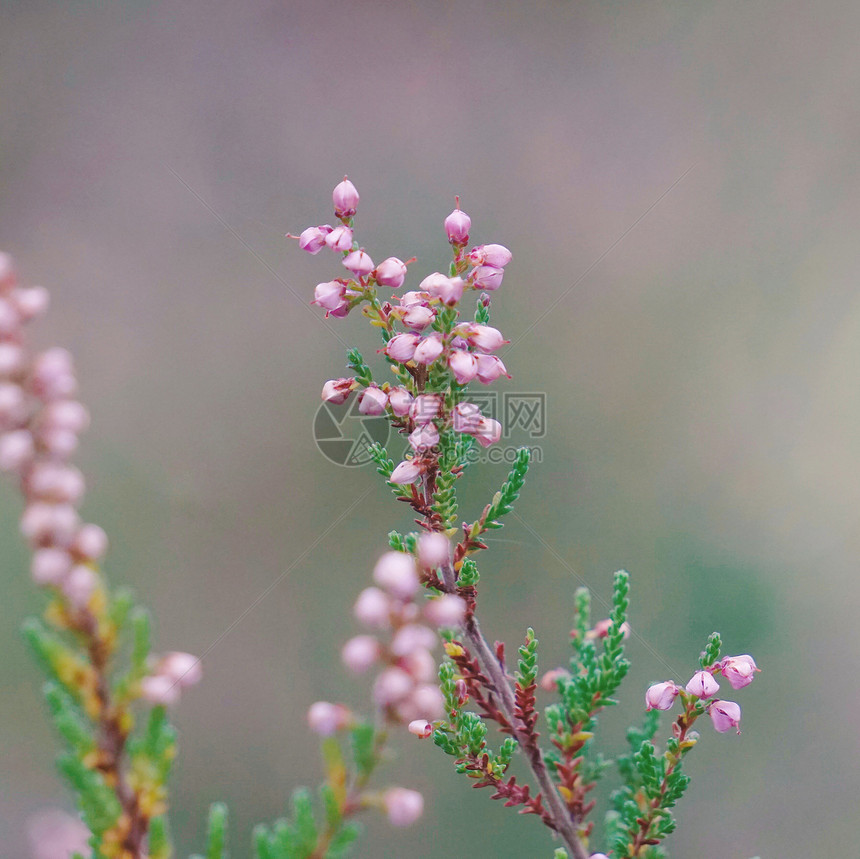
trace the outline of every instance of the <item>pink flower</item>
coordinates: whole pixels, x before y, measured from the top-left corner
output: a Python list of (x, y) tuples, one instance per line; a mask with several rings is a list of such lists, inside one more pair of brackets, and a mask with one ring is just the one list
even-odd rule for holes
[(182, 688), (188, 688), (199, 683), (202, 678), (202, 664), (200, 659), (194, 655), (186, 652), (169, 652), (162, 657), (156, 668), (156, 673), (168, 677)]
[(17, 309), (11, 302), (5, 298), (0, 297), (0, 335), (5, 336), (9, 336), (15, 333), (19, 328), (21, 324), (21, 319)]
[(699, 698), (710, 698), (719, 691), (719, 685), (710, 672), (704, 670), (696, 672), (686, 686), (686, 692)]
[(437, 675), (437, 661), (429, 650), (425, 649), (415, 649), (406, 654), (398, 659), (398, 664), (413, 677), (416, 682), (428, 682), (434, 680)]
[(22, 429), (8, 432), (0, 435), (0, 470), (8, 472), (19, 472), (32, 461), (35, 451), (33, 437), (29, 430)]
[(445, 715), (445, 707), (444, 698), (439, 688), (434, 684), (425, 684), (414, 688), (406, 697), (397, 704), (397, 716), (403, 721), (409, 721), (420, 718), (431, 720), (440, 719)]
[[(607, 618), (597, 622), (593, 628), (586, 633), (586, 639), (599, 639), (606, 638), (612, 623), (611, 619)], [(625, 622), (620, 627), (623, 639), (628, 639), (630, 632), (630, 628), (629, 623)]]
[(717, 732), (727, 732), (733, 728), (737, 729), (737, 733), (740, 734), (739, 726), (741, 715), (741, 708), (737, 703), (723, 700), (715, 700), (708, 707), (708, 712), (710, 716), (714, 727)]
[(463, 433), (472, 434), (478, 431), (482, 417), (479, 407), (473, 403), (463, 402), (456, 405), (453, 411), (453, 426), (454, 430)]
[(539, 682), (540, 688), (551, 693), (558, 690), (558, 680), (564, 678), (568, 678), (572, 675), (566, 670), (559, 667), (548, 671), (542, 676)]
[(76, 392), (77, 386), (71, 354), (67, 350), (60, 348), (52, 348), (38, 355), (33, 364), (30, 381), (33, 392), (44, 401), (67, 398)]
[(80, 502), (85, 490), (85, 485), (82, 473), (75, 467), (45, 461), (36, 463), (29, 473), (27, 482), (30, 494), (34, 497), (41, 500), (70, 503), (76, 505)]
[(50, 303), (50, 295), (48, 290), (40, 285), (31, 287), (14, 289), (10, 297), (22, 320), (28, 321), (46, 313)]
[(342, 306), (345, 301), (346, 288), (344, 284), (337, 281), (328, 282), (317, 284), (314, 293), (314, 299), (310, 302), (319, 306), (328, 311), (333, 311)]
[(389, 478), (390, 482), (400, 485), (409, 485), (415, 483), (420, 477), (424, 470), (422, 466), (413, 460), (405, 460), (397, 465)]
[(407, 265), (397, 257), (389, 257), (381, 262), (377, 267), (375, 273), (375, 277), (377, 284), (394, 289), (398, 289), (405, 281), (407, 273)]
[(341, 652), (341, 658), (346, 667), (356, 674), (365, 672), (379, 659), (381, 650), (379, 642), (371, 635), (359, 635), (348, 640), (344, 645)]
[(0, 375), (9, 376), (19, 372), (24, 368), (25, 357), (23, 349), (17, 344), (10, 342), (2, 342), (0, 345)]
[(416, 348), (413, 356), (416, 363), (424, 365), (429, 365), (436, 361), (445, 348), (440, 334), (434, 333), (421, 339)]
[(368, 386), (361, 394), (359, 399), (358, 408), (360, 413), (371, 416), (378, 416), (385, 413), (387, 402), (387, 395), (379, 388), (375, 386)]
[(439, 442), (439, 433), (436, 427), (433, 423), (429, 423), (419, 426), (409, 435), (408, 439), (411, 446), (416, 452), (425, 452), (435, 447)]
[(405, 363), (413, 359), (419, 340), (419, 336), (414, 333), (410, 332), (398, 334), (391, 338), (386, 345), (384, 350), (387, 356), (393, 360), (401, 363)]
[(425, 424), (440, 416), (443, 406), (443, 399), (441, 395), (437, 394), (421, 394), (414, 399), (411, 411), (411, 416), (416, 424)]
[(503, 268), (510, 263), (512, 256), (511, 252), (504, 246), (497, 244), (488, 244), (475, 247), (469, 252), (468, 257), (469, 262), (474, 266), (489, 265), (499, 268)]
[(372, 259), (362, 248), (349, 254), (343, 259), (342, 264), (349, 270), (358, 277), (364, 277), (370, 274), (374, 269), (374, 265)]
[(391, 598), (383, 591), (375, 587), (368, 587), (360, 593), (354, 605), (353, 612), (355, 616), (359, 621), (372, 628), (381, 629), (388, 627), (390, 623), (392, 604)]
[(352, 250), (353, 240), (353, 230), (344, 225), (339, 225), (329, 232), (325, 239), (325, 245), (331, 249), (338, 252), (345, 252)]
[(417, 821), (422, 815), (424, 806), (423, 796), (416, 791), (398, 787), (387, 789), (383, 799), (384, 807), (390, 823), (395, 826), (401, 827), (410, 825)]
[(444, 222), (445, 231), (450, 243), (454, 245), (462, 246), (468, 243), (469, 239), (469, 231), (471, 227), (471, 219), (466, 213), (461, 211), (459, 206), (447, 216)]
[(448, 360), (449, 366), (458, 384), (467, 384), (473, 380), (477, 374), (477, 361), (475, 356), (470, 352), (460, 349), (455, 349), (451, 351)]
[(400, 296), (400, 307), (409, 307), (418, 304), (422, 304), (428, 301), (430, 297), (426, 292), (414, 291), (409, 291)]
[(88, 604), (90, 597), (98, 585), (98, 577), (92, 568), (85, 564), (77, 564), (70, 571), (61, 584), (62, 591), (70, 604), (76, 608), (83, 608)]
[(88, 411), (80, 402), (73, 400), (56, 400), (46, 405), (42, 410), (39, 417), (40, 428), (62, 429), (77, 433), (85, 431), (89, 427), (90, 417)]
[(17, 384), (0, 382), (0, 427), (10, 428), (23, 422), (27, 415), (27, 404), (23, 389)]
[(432, 650), (437, 642), (436, 633), (428, 627), (418, 623), (411, 623), (403, 626), (396, 632), (390, 644), (391, 653), (399, 657), (405, 656), (411, 652), (418, 650)]
[(719, 664), (720, 671), (729, 682), (733, 689), (737, 690), (745, 687), (752, 683), (755, 673), (759, 671), (753, 658), (749, 654), (724, 658)]
[(156, 706), (169, 706), (179, 701), (181, 691), (180, 686), (168, 676), (155, 674), (146, 676), (140, 680), (140, 692), (143, 699)]
[(389, 390), (388, 404), (394, 414), (399, 417), (405, 417), (409, 412), (414, 399), (407, 389), (400, 387)]
[(479, 381), (484, 384), (489, 384), (502, 376), (510, 377), (503, 362), (498, 357), (479, 353), (475, 355), (477, 366), (477, 371), (476, 375)]
[(488, 291), (496, 291), (501, 285), (504, 274), (504, 269), (489, 265), (481, 265), (474, 269), (471, 274), (470, 280), (474, 287), (480, 289)]
[(303, 231), (298, 238), (300, 248), (313, 255), (317, 254), (325, 247), (327, 235), (333, 231), (331, 225), (323, 225), (308, 228)]
[(452, 306), (458, 302), (462, 296), (465, 284), (462, 279), (458, 277), (450, 278), (436, 271), (423, 280), (420, 285), (420, 289), (426, 292), (432, 297), (438, 299), (447, 305)]
[(444, 534), (435, 531), (422, 534), (417, 540), (417, 555), (420, 565), (427, 569), (435, 569), (447, 563), (450, 559), (450, 544), (448, 539)]
[(85, 561), (94, 562), (102, 559), (108, 550), (108, 538), (104, 530), (96, 524), (86, 524), (81, 526), (75, 537), (71, 547), (74, 552)]
[(498, 442), (501, 438), (502, 428), (501, 423), (493, 419), (481, 417), (476, 429), (472, 434), (482, 447), (488, 447)]
[(88, 844), (90, 833), (86, 825), (77, 817), (58, 810), (44, 810), (28, 819), (27, 824), (28, 835), (32, 850), (31, 859), (69, 859), (76, 854), (90, 858), (92, 854)]
[(324, 737), (331, 736), (349, 725), (352, 721), (352, 712), (343, 705), (322, 701), (318, 701), (311, 705), (307, 714), (308, 725), (313, 732)]
[(80, 520), (77, 513), (72, 506), (65, 504), (50, 504), (36, 501), (27, 505), (21, 518), (20, 527), (21, 532), (26, 539), (34, 545), (43, 542), (50, 542), (64, 546), (69, 544), (77, 532), (80, 525)]
[(412, 598), (419, 591), (420, 585), (413, 557), (403, 552), (389, 551), (382, 555), (375, 566), (373, 574), (374, 581), (395, 597), (405, 600)]
[(354, 215), (360, 198), (356, 188), (352, 182), (345, 176), (343, 180), (334, 188), (333, 195), (333, 201), (335, 213), (338, 218), (348, 218)]
[(444, 627), (456, 627), (462, 623), (466, 614), (466, 602), (460, 597), (453, 594), (444, 594), (426, 603), (424, 607), (424, 615), (428, 622), (439, 628)]
[(372, 694), (374, 702), (381, 707), (386, 707), (396, 703), (406, 697), (414, 687), (414, 680), (407, 672), (396, 666), (385, 669), (374, 681)]
[(675, 698), (680, 692), (679, 688), (673, 682), (669, 681), (652, 685), (648, 689), (645, 696), (646, 710), (658, 709), (659, 710), (667, 710), (671, 708)]
[(405, 311), (401, 313), (401, 319), (404, 325), (414, 330), (419, 330), (425, 328), (434, 321), (436, 313), (430, 308), (419, 304), (408, 306)]
[(471, 345), (485, 352), (494, 351), (510, 341), (505, 340), (500, 331), (494, 327), (475, 323), (466, 323), (456, 327), (457, 332), (463, 334)]
[(322, 401), (336, 405), (343, 404), (349, 396), (352, 386), (354, 380), (350, 378), (339, 378), (330, 380), (326, 382), (322, 390)]
[(57, 548), (49, 547), (38, 549), (34, 552), (31, 563), (31, 573), (33, 581), (40, 586), (52, 585), (56, 586), (60, 584), (72, 569), (72, 559), (66, 551)]
[(410, 722), (408, 726), (408, 731), (414, 735), (422, 739), (428, 738), (433, 732), (433, 728), (431, 723), (425, 719), (417, 719)]

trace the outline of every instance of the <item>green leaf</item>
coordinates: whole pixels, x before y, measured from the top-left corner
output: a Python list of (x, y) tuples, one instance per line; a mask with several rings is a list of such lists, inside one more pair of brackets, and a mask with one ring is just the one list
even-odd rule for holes
[(213, 803), (210, 808), (208, 820), (207, 835), (206, 859), (227, 859), (228, 854), (226, 845), (228, 812), (226, 805), (222, 803)]

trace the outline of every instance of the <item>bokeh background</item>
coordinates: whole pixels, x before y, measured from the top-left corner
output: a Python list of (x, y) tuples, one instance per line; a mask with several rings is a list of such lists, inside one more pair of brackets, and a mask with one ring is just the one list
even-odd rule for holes
[[(605, 601), (617, 567), (634, 575), (634, 667), (618, 709), (603, 720), (616, 750), (650, 680), (687, 678), (707, 634), (720, 628), (729, 653), (753, 652), (765, 671), (738, 698), (744, 709), (742, 736), (706, 734), (688, 765), (694, 780), (669, 846), (678, 858), (855, 856), (860, 696), (856, 679), (860, 481), (860, 300), (858, 296), (859, 6), (852, 2), (406, 2), (3, 2), (0, 29), (0, 236), (28, 278), (53, 289), (53, 310), (35, 336), (73, 349), (94, 421), (79, 457), (91, 489), (83, 511), (112, 536), (108, 570), (154, 610), (158, 648), (207, 652), (204, 681), (176, 711), (182, 749), (175, 775), (173, 822), (181, 856), (200, 848), (207, 804), (222, 798), (232, 806), (234, 854), (248, 857), (251, 825), (280, 815), (294, 786), (319, 780), (318, 748), (303, 724), (307, 705), (318, 698), (366, 699), (362, 683), (347, 681), (336, 654), (355, 626), (348, 612), (391, 528), (410, 521), (369, 469), (338, 468), (317, 453), (310, 429), (322, 382), (343, 370), (342, 337), (372, 352), (373, 340), (357, 318), (330, 324), (306, 308), (314, 284), (339, 271), (333, 256), (307, 257), (283, 233), (330, 220), (330, 189), (347, 172), (362, 192), (358, 233), (373, 257), (418, 255), (417, 278), (448, 259), (441, 223), (458, 193), (474, 222), (473, 239), (506, 243), (515, 252), (493, 314), (510, 341), (508, 390), (545, 391), (549, 433), (518, 510), (534, 531), (511, 519), (482, 564), (485, 627), (513, 647), (530, 623), (542, 639), (545, 668), (563, 661), (575, 587), (585, 581)], [(17, 634), (21, 620), (43, 604), (28, 582), (14, 489), (0, 493), (0, 687), (0, 853), (26, 857), (24, 819), (45, 806), (70, 806), (51, 766), (56, 746), (40, 697), (40, 676)], [(551, 841), (534, 819), (521, 819), (455, 777), (445, 756), (408, 738), (385, 778), (425, 790), (429, 812), (412, 831), (395, 831), (373, 819), (357, 857), (537, 857), (551, 854)], [(505, 472), (496, 466), (466, 485), (466, 512), (478, 510)], [(368, 490), (358, 506), (319, 544), (324, 529)], [(286, 570), (276, 587), (237, 624), (240, 614)]]

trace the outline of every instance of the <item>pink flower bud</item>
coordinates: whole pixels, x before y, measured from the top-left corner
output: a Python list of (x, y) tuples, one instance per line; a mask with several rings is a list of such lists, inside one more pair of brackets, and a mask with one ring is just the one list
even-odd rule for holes
[(406, 671), (416, 682), (425, 683), (432, 681), (437, 677), (437, 661), (428, 649), (414, 649), (398, 659), (398, 665)]
[(28, 819), (27, 824), (28, 834), (32, 850), (31, 859), (67, 859), (77, 854), (87, 858), (92, 855), (89, 846), (90, 831), (79, 818), (58, 810), (50, 810), (42, 811)]
[(308, 725), (313, 732), (321, 736), (328, 737), (345, 728), (352, 722), (352, 712), (343, 705), (322, 701), (318, 701), (311, 705), (307, 714)]
[(34, 552), (31, 564), (31, 573), (34, 583), (40, 586), (53, 585), (58, 586), (72, 569), (72, 560), (68, 553), (61, 549), (55, 548), (41, 548)]
[(342, 264), (349, 270), (358, 277), (365, 277), (371, 273), (374, 269), (374, 265), (372, 259), (363, 249), (352, 252), (343, 259)]
[(420, 565), (427, 569), (436, 569), (450, 561), (450, 546), (448, 538), (440, 532), (426, 532), (419, 537), (417, 543), (417, 555)]
[(156, 706), (168, 706), (178, 702), (181, 691), (180, 687), (171, 678), (161, 675), (151, 675), (143, 678), (140, 682), (140, 691), (143, 699)]
[(380, 707), (390, 706), (405, 698), (414, 687), (414, 681), (408, 673), (399, 667), (389, 667), (377, 676), (373, 685), (373, 700)]
[(387, 395), (379, 388), (375, 386), (370, 386), (361, 393), (359, 398), (358, 407), (360, 413), (371, 416), (378, 416), (384, 414), (387, 404)]
[(473, 286), (476, 288), (488, 291), (496, 291), (501, 285), (504, 274), (504, 269), (489, 265), (481, 265), (474, 269), (471, 274), (470, 280)]
[(332, 230), (325, 238), (325, 245), (331, 249), (338, 252), (345, 252), (352, 249), (353, 241), (353, 230), (344, 225), (339, 225)]
[(50, 292), (43, 286), (33, 286), (26, 288), (18, 288), (11, 293), (10, 298), (23, 321), (29, 321), (46, 313), (50, 304)]
[(452, 594), (444, 594), (427, 603), (424, 608), (424, 615), (427, 621), (438, 627), (456, 627), (462, 623), (466, 614), (466, 602), (459, 596)]
[(359, 635), (348, 640), (342, 648), (341, 657), (344, 664), (349, 670), (357, 674), (364, 673), (380, 658), (380, 645), (375, 637), (368, 635)]
[(433, 732), (433, 728), (431, 723), (424, 719), (417, 719), (410, 722), (408, 726), (408, 731), (412, 734), (422, 739), (428, 738)]
[(479, 381), (484, 384), (489, 384), (502, 376), (510, 377), (503, 362), (498, 357), (479, 353), (475, 355), (477, 366), (477, 370), (476, 375)]
[(4, 433), (0, 437), (0, 470), (7, 472), (20, 472), (33, 458), (35, 450), (32, 434), (27, 430), (22, 429)]
[(332, 311), (338, 308), (344, 303), (346, 290), (345, 285), (336, 281), (332, 281), (317, 284), (314, 291), (314, 298), (310, 304), (315, 304), (328, 311)]
[(686, 691), (693, 696), (700, 698), (710, 698), (719, 691), (719, 685), (709, 671), (697, 671), (686, 685)]
[(414, 291), (410, 291), (403, 294), (400, 298), (400, 307), (409, 307), (418, 304), (423, 304), (429, 300), (430, 296), (426, 292)]
[(411, 416), (416, 424), (425, 424), (435, 419), (440, 416), (443, 406), (443, 398), (438, 394), (421, 394), (414, 399), (411, 411)]
[(299, 244), (300, 248), (313, 255), (318, 254), (325, 247), (327, 235), (333, 231), (331, 225), (323, 225), (306, 228), (299, 236)]
[(755, 673), (759, 671), (753, 658), (749, 654), (725, 658), (720, 662), (719, 667), (723, 675), (729, 682), (733, 689), (737, 690), (745, 687), (752, 683)]
[(478, 431), (482, 417), (479, 407), (472, 403), (462, 402), (457, 404), (453, 411), (453, 427), (455, 431), (470, 434), (472, 434)]
[(37, 356), (34, 362), (31, 377), (31, 384), (33, 392), (44, 401), (69, 398), (77, 391), (77, 385), (71, 355), (67, 350), (60, 348), (53, 348)]
[(42, 542), (51, 542), (64, 546), (69, 544), (77, 532), (80, 525), (80, 520), (74, 508), (66, 504), (51, 504), (37, 501), (29, 504), (25, 509), (21, 519), (20, 528), (21, 532), (26, 539), (33, 544), (38, 544)]
[(388, 404), (394, 414), (399, 417), (405, 417), (409, 412), (413, 402), (413, 397), (406, 388), (399, 387), (390, 390), (388, 398)]
[(462, 246), (467, 244), (469, 240), (469, 231), (471, 227), (471, 219), (466, 213), (460, 210), (459, 206), (447, 216), (444, 222), (445, 231), (450, 244)]
[(473, 434), (475, 438), (481, 446), (486, 448), (498, 442), (501, 437), (502, 428), (501, 423), (493, 419), (481, 417), (477, 427)]
[(6, 290), (14, 286), (17, 279), (17, 275), (13, 258), (8, 254), (4, 252), (0, 252), (0, 290)]
[(461, 299), (465, 286), (461, 277), (450, 278), (438, 272), (430, 275), (421, 282), (420, 289), (426, 292), (430, 297), (435, 298), (449, 306), (453, 306)]
[(169, 652), (162, 657), (157, 666), (157, 673), (168, 677), (182, 688), (187, 688), (199, 683), (202, 677), (202, 664), (200, 659), (192, 654), (184, 652)]
[(609, 859), (609, 858), (606, 854), (602, 853), (593, 853), (595, 854), (591, 854), (590, 859)]
[(64, 594), (71, 605), (77, 608), (84, 608), (98, 585), (98, 576), (90, 566), (83, 564), (77, 564), (71, 570), (63, 581), (61, 585)]
[(458, 384), (467, 384), (473, 380), (477, 374), (477, 362), (475, 356), (467, 351), (459, 349), (454, 349), (449, 356), (448, 361), (449, 366)]
[(499, 268), (503, 268), (510, 263), (512, 256), (511, 252), (504, 246), (497, 244), (488, 244), (475, 247), (469, 252), (468, 257), (469, 262), (474, 266), (489, 265)]
[(428, 627), (417, 623), (411, 623), (403, 626), (396, 632), (390, 644), (390, 650), (393, 655), (401, 657), (415, 650), (432, 650), (437, 644), (437, 634)]
[(24, 351), (19, 345), (11, 342), (2, 342), (0, 345), (0, 376), (11, 376), (19, 372), (23, 369), (25, 361)]
[(412, 460), (405, 460), (398, 464), (393, 471), (389, 479), (393, 483), (400, 485), (409, 485), (418, 481), (424, 469), (421, 465)]
[(373, 575), (374, 581), (394, 596), (403, 600), (408, 600), (416, 594), (420, 587), (418, 576), (412, 556), (403, 552), (389, 551), (381, 556), (374, 568)]
[(444, 698), (439, 688), (434, 684), (426, 684), (415, 688), (402, 700), (397, 705), (397, 714), (400, 719), (406, 722), (421, 718), (429, 720), (441, 719), (445, 714), (445, 705)]
[(425, 328), (433, 322), (436, 314), (431, 308), (418, 304), (408, 307), (401, 315), (401, 319), (404, 325), (414, 330), (420, 330)]
[[(586, 632), (586, 639), (590, 640), (606, 638), (612, 625), (611, 619), (606, 618), (597, 622), (594, 627)], [(623, 622), (620, 628), (622, 635), (622, 639), (627, 639), (630, 634), (630, 627), (628, 622)]]
[(553, 692), (558, 690), (558, 681), (563, 678), (568, 678), (572, 675), (566, 670), (559, 667), (548, 671), (542, 676), (539, 682), (540, 688), (548, 692)]
[(432, 422), (418, 427), (409, 435), (408, 439), (411, 446), (416, 452), (425, 452), (434, 448), (439, 442), (439, 433), (436, 427)]
[(416, 363), (424, 365), (429, 365), (436, 361), (444, 349), (444, 344), (441, 337), (437, 332), (421, 339), (416, 347), (413, 357)]
[[(510, 341), (505, 340), (503, 336), (499, 330), (490, 326), (473, 323), (467, 323), (464, 333), (469, 343), (475, 347), (485, 352), (494, 351)], [(462, 326), (458, 326), (459, 331)]]
[(392, 608), (391, 598), (379, 588), (370, 587), (363, 590), (359, 595), (354, 605), (353, 613), (358, 620), (368, 626), (378, 629), (389, 627)]
[(378, 285), (396, 289), (402, 286), (407, 275), (407, 265), (397, 257), (389, 257), (381, 262), (377, 267), (375, 273), (375, 278)]
[(739, 726), (741, 715), (741, 708), (737, 703), (723, 700), (715, 700), (708, 707), (708, 712), (710, 716), (714, 727), (717, 732), (727, 732), (733, 728), (737, 729), (737, 733), (740, 734)]
[(326, 382), (322, 390), (322, 401), (337, 405), (343, 404), (348, 398), (353, 384), (353, 379), (349, 378), (338, 378)]
[(40, 413), (40, 427), (46, 428), (67, 430), (76, 433), (81, 433), (89, 427), (90, 419), (88, 411), (80, 402), (73, 400), (57, 400), (46, 405)]
[(410, 332), (396, 335), (389, 340), (385, 347), (385, 352), (387, 356), (393, 360), (401, 363), (405, 363), (413, 359), (419, 339), (418, 335)]
[(356, 188), (352, 182), (345, 176), (343, 180), (334, 188), (333, 195), (333, 203), (336, 216), (340, 218), (348, 218), (354, 215), (360, 198)]
[(7, 382), (0, 384), (0, 426), (11, 428), (19, 424), (27, 418), (27, 405), (24, 391), (19, 385)]
[(39, 430), (39, 440), (46, 453), (55, 459), (66, 460), (74, 453), (78, 445), (78, 436), (72, 431), (47, 427)]
[(84, 477), (77, 468), (46, 462), (40, 462), (35, 465), (28, 476), (27, 483), (29, 493), (40, 500), (62, 502), (77, 504), (83, 496), (85, 489)]
[(72, 551), (82, 559), (91, 562), (101, 560), (107, 552), (108, 544), (108, 539), (104, 530), (96, 524), (84, 524), (78, 531), (71, 546)]
[(0, 336), (10, 336), (17, 332), (21, 324), (21, 319), (17, 309), (8, 299), (0, 297)]
[(659, 710), (667, 710), (671, 708), (675, 698), (680, 692), (679, 688), (671, 681), (651, 685), (646, 692), (645, 700), (646, 704), (646, 710), (658, 709)]
[(396, 787), (387, 790), (384, 796), (383, 803), (390, 823), (395, 826), (402, 827), (411, 825), (419, 819), (423, 813), (424, 803), (423, 796), (417, 791)]

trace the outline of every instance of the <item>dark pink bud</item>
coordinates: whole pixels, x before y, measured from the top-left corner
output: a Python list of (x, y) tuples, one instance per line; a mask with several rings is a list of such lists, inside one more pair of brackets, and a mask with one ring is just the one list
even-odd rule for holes
[(498, 268), (503, 268), (510, 263), (512, 256), (511, 252), (504, 246), (497, 244), (488, 244), (475, 247), (469, 252), (468, 257), (469, 262), (474, 266), (489, 265)]
[(719, 691), (719, 685), (709, 671), (700, 671), (695, 673), (685, 687), (687, 692), (692, 695), (699, 698), (710, 698)]
[(733, 689), (737, 690), (745, 687), (753, 681), (755, 673), (759, 671), (753, 658), (749, 654), (739, 656), (727, 657), (720, 662), (719, 667), (723, 675), (729, 682)]
[(671, 681), (651, 685), (646, 692), (645, 698), (646, 706), (646, 710), (658, 709), (659, 710), (667, 710), (671, 708), (675, 698), (680, 692), (679, 688)]
[(371, 273), (374, 269), (374, 265), (372, 260), (368, 254), (362, 249), (354, 251), (346, 256), (343, 261), (344, 266), (358, 277), (365, 277)]
[(339, 225), (332, 230), (325, 238), (325, 245), (331, 249), (338, 252), (345, 252), (352, 249), (353, 239), (353, 230), (344, 225)]
[(404, 284), (407, 273), (407, 267), (405, 263), (396, 257), (391, 257), (382, 261), (377, 267), (375, 273), (375, 277), (377, 284), (391, 288), (396, 289)]
[(739, 726), (741, 715), (741, 708), (737, 703), (723, 700), (715, 700), (708, 707), (708, 712), (711, 718), (715, 730), (719, 732), (727, 732), (734, 728), (740, 734)]
[(501, 285), (504, 274), (504, 269), (493, 266), (483, 265), (474, 269), (470, 278), (472, 285), (476, 288), (488, 291), (496, 291)]
[(332, 232), (332, 227), (328, 225), (309, 227), (302, 232), (299, 237), (299, 244), (300, 248), (313, 255), (318, 254), (326, 244), (326, 236)]
[(329, 403), (337, 405), (342, 404), (346, 401), (351, 391), (354, 379), (349, 378), (338, 378), (326, 382), (322, 390), (322, 400)]
[(408, 726), (408, 731), (414, 735), (422, 739), (428, 738), (433, 732), (433, 728), (431, 723), (425, 719), (418, 719), (410, 722)]
[(334, 188), (333, 195), (333, 203), (336, 216), (340, 218), (348, 218), (354, 215), (360, 198), (356, 188), (352, 182), (345, 176), (343, 180)]
[(447, 216), (444, 222), (445, 229), (449, 242), (454, 245), (462, 246), (468, 243), (469, 239), (469, 231), (471, 227), (471, 219), (466, 213), (460, 210), (459, 206)]
[(572, 675), (566, 670), (559, 667), (548, 671), (542, 676), (539, 682), (540, 688), (551, 693), (558, 690), (558, 681), (563, 678), (568, 678)]

